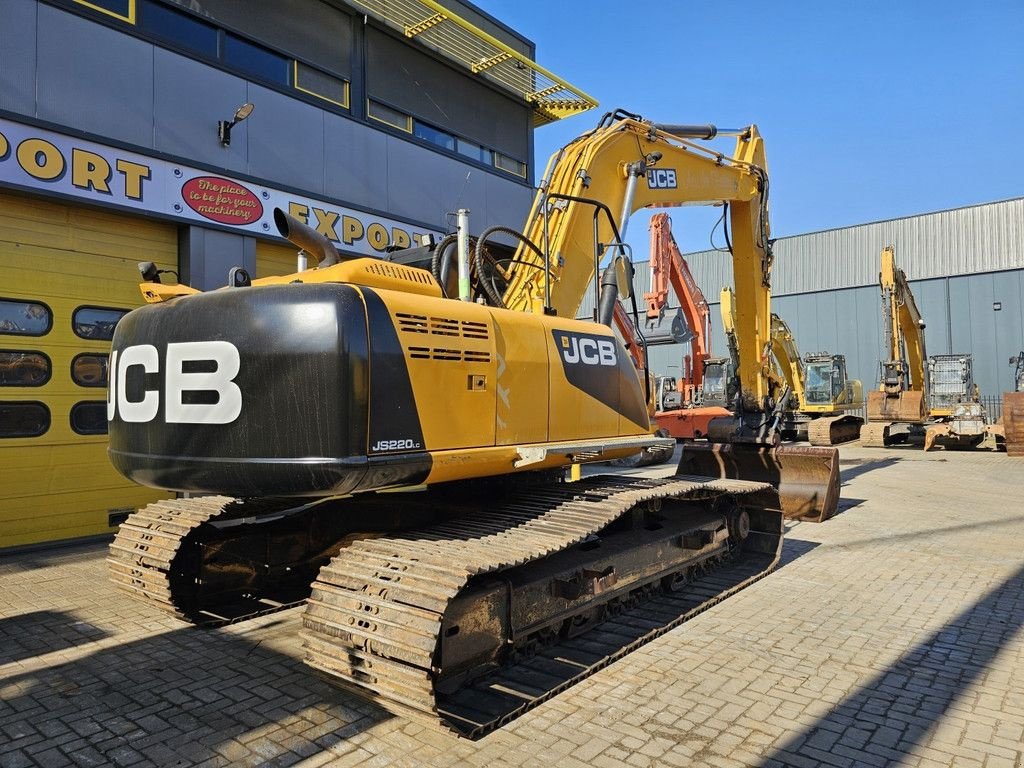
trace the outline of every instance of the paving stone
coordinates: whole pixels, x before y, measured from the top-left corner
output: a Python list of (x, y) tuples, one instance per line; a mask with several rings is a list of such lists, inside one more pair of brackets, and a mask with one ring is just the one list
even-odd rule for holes
[[(0, 657), (0, 766), (98, 764), (130, 768), (243, 765), (539, 766), (758, 765), (900, 766), (998, 768), (1021, 763), (1024, 725), (1024, 579), (1018, 543), (1024, 539), (1024, 516), (1008, 503), (1024, 484), (1024, 463), (993, 453), (841, 448), (844, 498), (864, 500), (823, 524), (789, 523), (783, 568), (476, 743), (393, 716), (326, 684), (301, 663), (300, 609), (214, 631), (195, 631), (116, 591), (105, 579), (104, 544), (13, 555), (0, 561), (0, 617), (61, 610), (106, 635), (56, 652), (43, 634), (19, 633), (14, 648), (28, 654), (12, 665)], [(0, 648), (10, 648), (11, 625), (0, 619)]]

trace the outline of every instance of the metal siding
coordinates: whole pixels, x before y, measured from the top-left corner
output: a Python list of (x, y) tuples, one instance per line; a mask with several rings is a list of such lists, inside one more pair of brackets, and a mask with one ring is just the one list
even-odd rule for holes
[[(275, 184), (303, 189), (319, 195), (324, 190), (324, 112), (318, 108), (263, 87), (249, 83), (247, 101), (256, 104), (256, 112), (243, 124), (246, 128), (245, 134), (239, 134), (239, 141), (247, 141), (249, 173), (255, 176), (273, 180)], [(211, 128), (211, 135), (215, 129), (215, 123)], [(210, 140), (215, 142), (215, 133)], [(221, 120), (231, 117), (227, 114)]]
[[(37, 68), (37, 117), (60, 124), (72, 124), (75, 129), (148, 148), (152, 147), (154, 128), (153, 101), (153, 46), (108, 27), (88, 21), (76, 15), (45, 5), (39, 5)], [(214, 124), (211, 128), (211, 141), (216, 141)]]
[(0, 26), (0, 109), (26, 114), (35, 114), (36, 47), (37, 31), (36, 27), (37, 4), (28, 2), (5, 4), (3, 10), (3, 22)]
[(528, 214), (534, 193), (532, 188), (513, 180), (499, 177), (492, 174), (483, 174), (477, 170), (471, 170), (474, 175), (483, 177), (485, 208), (479, 211), (479, 202), (474, 201), (470, 202), (471, 216), (471, 231), (476, 234), (491, 226), (505, 226), (517, 231), (522, 231), (525, 219)]
[(388, 138), (383, 133), (340, 116), (324, 113), (325, 177), (324, 194), (374, 209), (384, 207), (388, 194), (388, 159), (387, 150)]
[[(971, 347), (971, 340), (973, 335), (971, 306), (968, 298), (969, 294), (968, 277), (962, 276), (949, 278), (950, 302), (949, 311), (950, 353), (969, 351)], [(930, 339), (931, 324), (926, 333), (926, 339)], [(922, 315), (928, 323), (927, 316), (922, 308)]]
[(910, 288), (925, 325), (926, 350), (928, 355), (951, 354), (964, 350), (950, 349), (949, 342), (949, 312), (946, 295), (946, 278), (921, 281), (910, 281)]
[(235, 108), (248, 100), (247, 81), (181, 55), (159, 48), (154, 48), (154, 108), (155, 122), (154, 148), (159, 151), (239, 172), (247, 172), (249, 126), (264, 118), (263, 111), (266, 105), (258, 104), (252, 118), (236, 125), (232, 130), (232, 143), (224, 148), (217, 139), (216, 129), (218, 120), (229, 120)]
[(969, 346), (963, 349), (953, 349), (953, 353), (971, 353), (973, 357), (973, 370), (975, 381), (983, 394), (996, 394), (996, 387), (999, 379), (997, 371), (997, 354), (995, 313), (992, 309), (995, 275), (972, 275), (966, 278), (967, 292), (971, 318), (971, 336)]
[[(877, 282), (879, 255), (882, 246), (896, 245), (897, 262), (909, 278), (917, 280), (952, 275), (1024, 268), (1024, 197), (1010, 200), (777, 239), (774, 246), (773, 293), (779, 295), (867, 285)], [(731, 284), (731, 265), (718, 251), (701, 251), (686, 255), (699, 285)]]
[(997, 279), (993, 297), (1003, 305), (999, 312), (994, 312), (996, 348), (995, 353), (995, 380), (983, 390), (983, 394), (993, 395), (1006, 391), (1013, 391), (1013, 367), (1008, 365), (1009, 358), (1018, 354), (1024, 349), (1024, 271), (993, 276)]
[(446, 232), (455, 230), (454, 213), (459, 207), (473, 208), (476, 202), (485, 200), (484, 173), (476, 169), (400, 139), (387, 137), (387, 165), (388, 211), (392, 216), (417, 218)]

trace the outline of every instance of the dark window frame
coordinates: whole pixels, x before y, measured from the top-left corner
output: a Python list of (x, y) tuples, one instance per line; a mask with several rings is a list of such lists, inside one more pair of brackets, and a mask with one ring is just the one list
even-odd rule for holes
[(78, 338), (88, 341), (93, 341), (108, 342), (113, 339), (108, 339), (83, 336), (79, 334), (75, 326), (75, 316), (80, 310), (87, 309), (91, 309), (105, 311), (124, 312), (118, 322), (132, 310), (131, 308), (114, 307), (95, 305), (79, 305), (72, 310), (70, 322), (72, 332)]
[[(70, 363), (69, 372), (73, 384), (80, 387), (92, 389), (97, 388), (106, 388), (109, 384), (109, 367), (110, 353), (98, 352), (80, 352), (73, 357)], [(89, 384), (81, 383), (75, 376), (75, 364), (81, 357), (99, 357), (106, 358), (107, 363), (106, 368), (105, 381), (101, 384)]]
[(0, 355), (7, 354), (20, 354), (37, 355), (43, 358), (46, 363), (46, 376), (42, 382), (34, 384), (4, 384), (0, 383), (1, 387), (26, 388), (33, 388), (45, 386), (52, 378), (53, 369), (52, 360), (48, 354), (40, 350), (18, 349), (14, 349), (0, 348)]
[(16, 298), (5, 296), (0, 296), (0, 302), (7, 301), (14, 303), (31, 304), (36, 304), (44, 307), (47, 313), (48, 323), (45, 331), (38, 333), (17, 333), (9, 331), (0, 330), (0, 335), (5, 335), (15, 337), (32, 337), (37, 338), (48, 335), (52, 330), (54, 325), (54, 315), (52, 309), (48, 304), (41, 300)]
[(33, 405), (42, 408), (46, 415), (45, 427), (42, 431), (30, 434), (24, 434), (10, 435), (0, 432), (0, 440), (13, 439), (30, 439), (40, 437), (46, 434), (52, 426), (52, 414), (47, 404), (41, 401), (33, 400), (15, 401), (8, 400), (4, 401), (0, 401), (0, 406), (18, 406)]
[[(443, 155), (486, 170), (501, 178), (520, 181), (529, 185), (534, 164), (485, 145), (480, 145), (491, 152), (492, 162), (480, 161), (459, 152), (457, 148), (450, 150), (365, 114), (359, 115), (353, 111), (353, 91), (361, 93), (363, 108), (369, 98), (404, 114), (409, 113), (365, 92), (365, 84), (356, 84), (361, 72), (354, 71), (347, 77), (336, 75), (313, 61), (266, 44), (230, 26), (219, 23), (213, 24), (221, 37), (217, 58), (210, 58), (151, 34), (140, 28), (134, 20), (130, 22), (77, 0), (43, 0), (48, 3), (101, 23), (118, 28), (133, 36), (276, 91), (334, 114), (338, 114), (386, 133), (397, 136)], [(285, 85), (253, 75), (225, 62), (222, 55), (223, 38), (226, 33), (289, 60), (289, 83)], [(335, 100), (298, 86), (295, 75), (295, 62), (337, 78), (345, 83), (348, 105), (343, 107)], [(420, 52), (460, 74), (466, 74), (446, 58), (414, 39), (411, 43)], [(522, 174), (499, 167), (492, 159), (499, 154), (525, 166)], [(373, 19), (365, 19), (364, 24), (408, 44), (397, 32)], [(515, 96), (482, 78), (476, 81), (498, 94), (519, 104)], [(188, 8), (175, 6), (174, 10), (207, 24), (212, 22)], [(428, 120), (421, 123), (454, 136), (457, 142), (461, 135), (433, 126)], [(131, 0), (138, 16), (137, 0)], [(360, 17), (356, 14), (351, 16), (357, 23)], [(531, 112), (529, 105), (520, 105)], [(420, 119), (410, 114), (413, 120)]]
[[(99, 436), (109, 434), (109, 423), (106, 416), (107, 401), (82, 400), (75, 403), (71, 408), (69, 412), (69, 424), (71, 428), (76, 434), (84, 436)], [(80, 410), (84, 406), (93, 406), (98, 407), (102, 406), (103, 410), (103, 421), (104, 429), (101, 431), (84, 431), (76, 426), (75, 419), (76, 412)]]

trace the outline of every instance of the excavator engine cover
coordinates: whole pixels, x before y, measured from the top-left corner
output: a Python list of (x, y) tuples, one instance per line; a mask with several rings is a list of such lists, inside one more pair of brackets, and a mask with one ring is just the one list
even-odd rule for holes
[(677, 474), (717, 477), (769, 483), (778, 490), (783, 513), (786, 518), (822, 522), (836, 513), (839, 496), (839, 449), (826, 447), (783, 446), (773, 447), (739, 443), (685, 443)]

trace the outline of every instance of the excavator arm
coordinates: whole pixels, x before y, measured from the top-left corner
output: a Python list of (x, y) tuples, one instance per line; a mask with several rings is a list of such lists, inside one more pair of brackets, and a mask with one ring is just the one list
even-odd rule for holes
[(772, 324), (771, 348), (785, 381), (790, 390), (793, 406), (801, 411), (806, 405), (806, 387), (804, 367), (794, 338), (786, 322), (773, 312), (771, 316)]
[[(737, 330), (741, 345), (754, 349), (766, 349), (770, 338), (770, 278), (772, 259), (767, 208), (768, 184), (764, 143), (755, 125), (736, 132), (736, 146), (731, 158), (693, 142), (723, 133), (712, 126), (656, 125), (622, 112), (606, 115), (597, 128), (573, 141), (552, 157), (527, 221), (500, 303), (509, 308), (573, 317), (606, 255), (621, 245), (630, 214), (641, 208), (728, 203), (732, 237), (732, 257), (738, 305)], [(770, 401), (775, 389), (756, 359), (741, 363), (739, 374), (745, 406), (750, 411), (760, 411)]]
[(650, 249), (651, 291), (644, 294), (648, 321), (660, 321), (664, 315), (670, 290), (677, 296), (689, 333), (690, 354), (684, 356), (683, 374), (677, 385), (685, 403), (692, 403), (701, 388), (704, 372), (704, 365), (710, 356), (710, 313), (708, 303), (693, 277), (688, 265), (672, 234), (670, 217), (664, 213), (657, 213), (650, 221)]
[[(884, 312), (884, 333), (888, 346), (889, 362), (899, 363), (907, 373), (909, 380), (899, 382), (901, 390), (926, 392), (927, 387), (924, 325), (904, 271), (896, 267), (894, 246), (887, 246), (881, 253), (880, 283)], [(888, 384), (883, 380), (883, 389)]]

